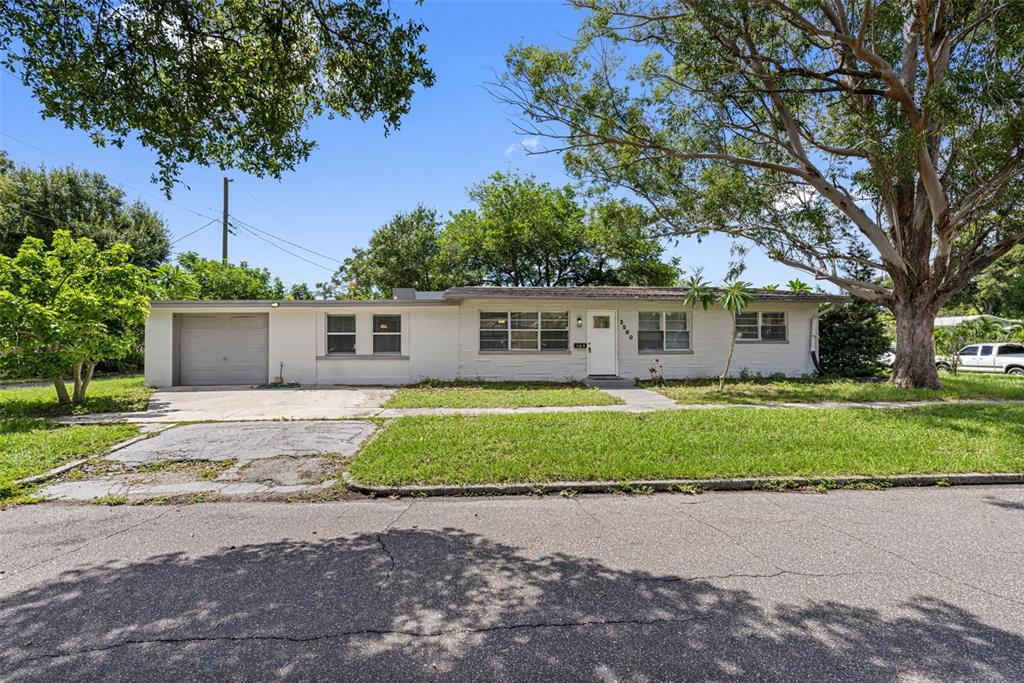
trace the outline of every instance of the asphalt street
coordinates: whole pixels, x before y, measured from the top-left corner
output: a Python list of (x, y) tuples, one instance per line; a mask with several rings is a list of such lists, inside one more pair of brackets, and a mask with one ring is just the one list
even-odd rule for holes
[(1022, 681), (1024, 671), (1024, 487), (966, 487), (812, 493), (729, 493), (684, 495), (388, 500), (354, 500), (320, 504), (216, 503), (176, 506), (36, 505), (0, 511), (0, 680), (346, 680), (526, 681), (531, 680)]

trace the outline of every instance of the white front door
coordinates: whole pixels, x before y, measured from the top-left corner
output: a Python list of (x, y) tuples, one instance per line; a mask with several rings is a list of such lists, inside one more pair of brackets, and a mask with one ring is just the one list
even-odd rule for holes
[(588, 338), (588, 375), (609, 375), (613, 376), (617, 374), (617, 348), (616, 311), (602, 310), (589, 310), (587, 314)]

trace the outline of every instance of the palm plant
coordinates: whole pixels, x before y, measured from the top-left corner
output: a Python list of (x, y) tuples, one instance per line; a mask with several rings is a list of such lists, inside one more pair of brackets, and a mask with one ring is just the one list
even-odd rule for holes
[(810, 285), (798, 279), (792, 279), (787, 284), (788, 289), (792, 292), (811, 292), (812, 290)]
[(753, 298), (753, 293), (748, 283), (738, 280), (729, 283), (718, 293), (700, 275), (694, 275), (683, 282), (683, 286), (688, 290), (683, 298), (684, 303), (692, 307), (701, 305), (704, 310), (709, 310), (717, 301), (732, 317), (732, 329), (730, 349), (723, 372), (719, 379), (719, 391), (724, 391), (725, 380), (728, 375), (735, 348), (737, 316), (749, 305)]
[(748, 282), (736, 280), (726, 284), (720, 295), (719, 300), (724, 309), (731, 314), (733, 322), (730, 347), (725, 366), (719, 382), (719, 392), (724, 391), (725, 381), (728, 375), (736, 344), (736, 338), (737, 334), (736, 327), (738, 315), (743, 312), (753, 299), (753, 293)]

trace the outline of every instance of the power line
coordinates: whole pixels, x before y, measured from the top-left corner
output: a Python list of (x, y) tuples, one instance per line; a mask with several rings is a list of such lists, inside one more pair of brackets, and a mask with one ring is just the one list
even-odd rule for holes
[[(154, 194), (140, 188), (121, 182), (111, 182), (115, 185), (120, 186), (122, 190), (127, 189), (168, 204), (181, 210), (194, 214), (203, 218), (211, 219), (212, 217), (190, 208), (179, 205), (170, 200), (165, 197)], [(0, 131), (0, 135), (21, 144), (53, 157), (66, 163), (80, 170), (86, 170), (79, 164), (57, 154), (25, 140), (19, 138), (10, 134), (5, 131)]]
[(210, 221), (196, 229), (176, 239), (170, 243), (172, 247), (187, 238), (197, 233), (207, 227), (211, 225), (217, 221), (217, 219), (211, 219)]
[(23, 207), (12, 205), (4, 203), (0, 203), (0, 206), (20, 211), (27, 214), (55, 223), (59, 222), (51, 216), (46, 216), (23, 208)]
[(283, 217), (260, 200), (258, 196), (249, 190), (246, 186), (235, 180), (236, 184), (247, 194), (261, 207), (273, 216), (285, 227), (304, 239), (311, 242), (310, 238), (296, 229), (287, 221)]
[(288, 254), (305, 262), (329, 272), (334, 273), (335, 269), (322, 265), (293, 252), (266, 238), (256, 232), (245, 225), (239, 222), (236, 226), (249, 233), (255, 237)]
[(299, 244), (295, 243), (269, 232), (240, 220), (236, 217), (232, 216), (235, 222), (251, 230), (261, 233), (266, 236), (285, 243), (302, 250), (306, 252), (339, 264), (343, 264), (343, 261), (327, 255), (305, 247)]

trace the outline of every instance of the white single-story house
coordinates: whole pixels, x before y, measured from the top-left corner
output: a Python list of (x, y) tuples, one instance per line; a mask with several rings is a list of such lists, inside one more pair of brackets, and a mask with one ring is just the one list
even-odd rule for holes
[[(588, 377), (650, 378), (653, 365), (667, 378), (713, 377), (722, 372), (733, 326), (730, 314), (717, 306), (708, 310), (683, 304), (686, 289), (669, 287), (458, 287), (438, 293), (399, 289), (392, 300), (282, 301), (155, 301), (146, 324), (145, 379), (150, 386), (256, 385), (279, 378), (305, 385), (370, 384), (411, 384), (427, 379), (540, 380), (581, 380)], [(739, 318), (732, 371), (797, 376), (814, 373), (819, 304), (843, 298), (827, 294), (758, 290), (751, 305)]]
[(976, 315), (948, 316), (935, 318), (935, 328), (946, 328), (955, 327), (961, 324), (981, 320), (997, 324), (1002, 330), (1009, 330), (1022, 324), (1022, 321), (1018, 320), (1004, 318), (988, 314), (980, 314)]

